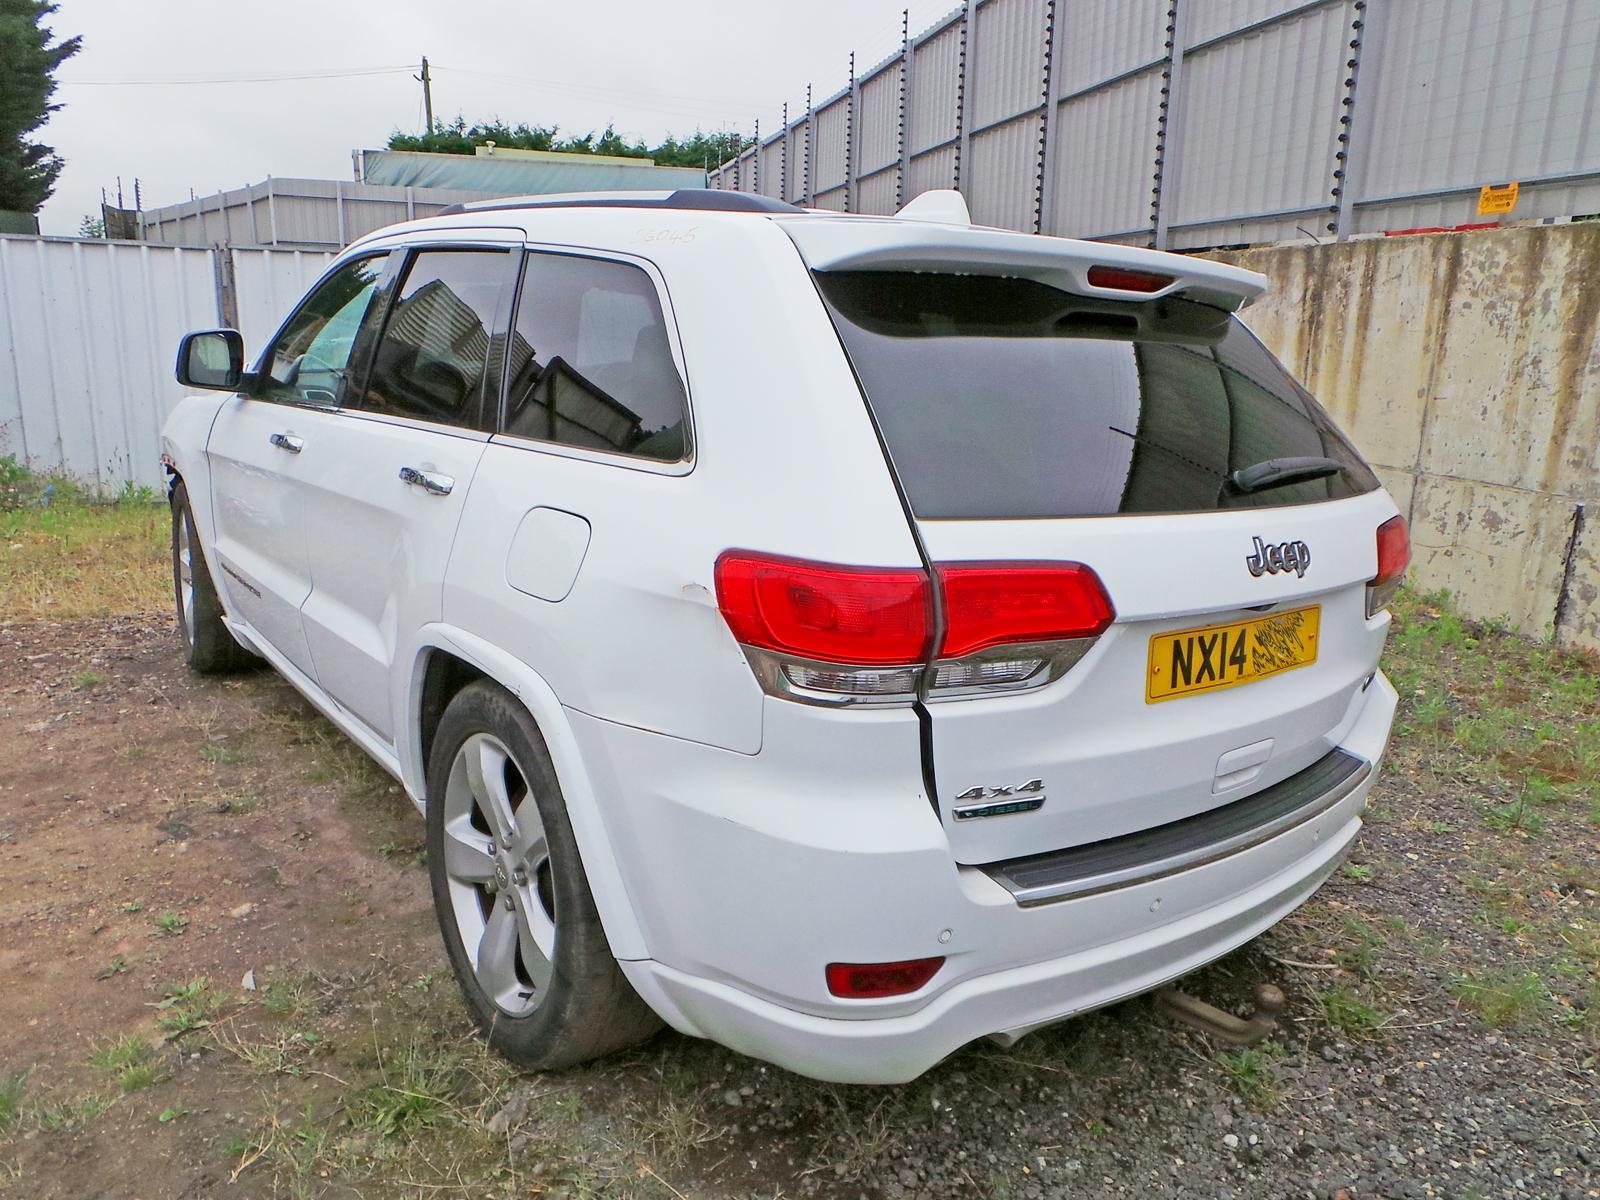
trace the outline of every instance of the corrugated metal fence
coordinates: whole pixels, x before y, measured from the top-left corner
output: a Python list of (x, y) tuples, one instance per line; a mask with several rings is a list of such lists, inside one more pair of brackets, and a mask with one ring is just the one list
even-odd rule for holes
[(64, 473), (105, 494), (129, 484), (159, 485), (159, 429), (169, 409), (184, 394), (172, 377), (178, 337), (189, 330), (233, 323), (245, 334), (248, 349), (258, 348), (332, 258), (329, 253), (255, 248), (195, 248), (69, 238), (0, 236), (0, 456), (14, 455), (35, 470)]
[(1519, 182), (1515, 219), (1600, 213), (1600, 4), (1589, 0), (970, 0), (870, 69), (806, 114), (712, 174), (712, 185), (831, 209), (884, 214), (928, 188), (959, 187), (980, 223), (1038, 232), (1192, 248), (1364, 233), (1475, 222), (1481, 185)]

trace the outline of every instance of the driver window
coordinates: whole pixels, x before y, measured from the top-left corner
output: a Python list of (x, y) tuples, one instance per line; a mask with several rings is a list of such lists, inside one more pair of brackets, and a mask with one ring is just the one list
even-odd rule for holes
[(378, 255), (351, 262), (324, 280), (303, 303), (265, 357), (261, 381), (252, 394), (256, 398), (273, 401), (336, 407), (346, 402), (352, 353), (364, 319), (369, 315), (387, 256)]

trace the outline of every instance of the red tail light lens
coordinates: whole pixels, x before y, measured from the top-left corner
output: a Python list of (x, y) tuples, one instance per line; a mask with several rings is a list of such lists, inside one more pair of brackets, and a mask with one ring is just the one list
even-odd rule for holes
[(1088, 567), (1077, 563), (944, 564), (936, 567), (945, 603), (945, 631), (939, 657), (958, 658), (991, 646), (1093, 637), (1103, 632), (1115, 619), (1111, 602), (1098, 576)]
[(715, 574), (718, 604), (737, 640), (743, 644), (827, 662), (865, 665), (912, 664), (926, 658), (931, 626), (931, 604), (926, 574), (919, 569), (880, 569), (840, 566), (730, 551), (718, 557)]
[(1092, 266), (1087, 273), (1087, 281), (1093, 287), (1141, 293), (1152, 293), (1160, 291), (1174, 282), (1175, 277), (1165, 274), (1105, 266)]
[(827, 986), (831, 994), (844, 998), (878, 998), (902, 995), (917, 991), (932, 979), (946, 960), (941, 956), (906, 961), (870, 964), (832, 963), (826, 966)]
[(1411, 549), (1407, 523), (1403, 517), (1396, 515), (1379, 526), (1376, 533), (1377, 551), (1377, 573), (1369, 582), (1367, 594), (1367, 616), (1372, 616), (1387, 606), (1398, 588), (1411, 559)]

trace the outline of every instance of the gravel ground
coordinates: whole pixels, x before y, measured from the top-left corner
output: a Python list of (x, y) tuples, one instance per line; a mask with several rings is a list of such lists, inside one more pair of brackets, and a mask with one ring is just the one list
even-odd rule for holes
[[(262, 673), (223, 683), (186, 678), (161, 617), (0, 627), (0, 871), (27, 887), (0, 893), (7, 1022), (0, 1023), (0, 1081), (30, 1073), (9, 1118), (0, 1086), (0, 1192), (23, 1196), (545, 1196), (916, 1198), (929, 1197), (1600, 1197), (1600, 984), (1600, 779), (1600, 678), (1594, 663), (1458, 620), (1442, 603), (1409, 599), (1388, 662), (1404, 701), (1390, 760), (1353, 859), (1311, 903), (1260, 940), (1183, 981), (1185, 989), (1240, 1013), (1258, 982), (1276, 982), (1289, 996), (1277, 1036), (1251, 1050), (1227, 1052), (1138, 999), (1028, 1037), (1009, 1049), (977, 1043), (905, 1087), (849, 1088), (816, 1083), (670, 1033), (623, 1057), (555, 1076), (521, 1077), (482, 1055), (457, 1003), (430, 920), (415, 817), (286, 687)], [(89, 1049), (122, 1034), (151, 1037), (157, 1072), (149, 1087), (119, 1093), (86, 1065)], [(209, 976), (215, 1003), (191, 1031), (161, 1034), (159, 998), (196, 976)], [(170, 910), (186, 923), (164, 936), (155, 919)], [(250, 967), (261, 991), (236, 985)]]

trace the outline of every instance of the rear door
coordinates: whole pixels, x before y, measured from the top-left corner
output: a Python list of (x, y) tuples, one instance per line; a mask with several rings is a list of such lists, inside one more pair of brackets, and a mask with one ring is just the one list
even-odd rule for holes
[(208, 439), (216, 554), (229, 613), (245, 620), (257, 635), (307, 676), (315, 675), (299, 610), (312, 589), (304, 509), (308, 476), (315, 474), (316, 453), (306, 456), (307, 436), (346, 398), (350, 360), (357, 335), (374, 304), (388, 258), (382, 253), (361, 257), (334, 270), (312, 290), (263, 353), (257, 367), (258, 385), (224, 403)]
[[(984, 863), (1107, 838), (1189, 816), (1282, 779), (1326, 755), (1353, 714), (1381, 649), (1385, 620), (1366, 618), (1366, 584), (1376, 571), (1376, 528), (1396, 510), (1371, 473), (1315, 402), (1232, 316), (1181, 297), (1142, 301), (1084, 298), (1027, 279), (882, 271), (819, 274), (816, 278), (867, 396), (930, 564), (1083, 563), (1099, 576), (1116, 616), (1109, 628), (1054, 659), (1049, 648), (999, 647), (983, 661), (988, 677), (944, 666), (924, 692), (939, 807), (959, 862)], [(940, 676), (975, 685), (940, 690)]]
[(302, 608), (305, 634), (320, 686), (386, 744), (395, 742), (397, 707), (405, 681), (395, 679), (398, 649), (422, 625), (441, 617), (443, 579), (469, 486), (497, 417), (509, 298), (517, 263), (510, 244), (522, 239), (507, 233), (506, 244), (484, 244), (483, 239), (413, 247), (393, 272), (393, 301), (367, 351), (359, 399), (317, 430), (318, 469), (306, 479), (305, 501), (311, 590)]

